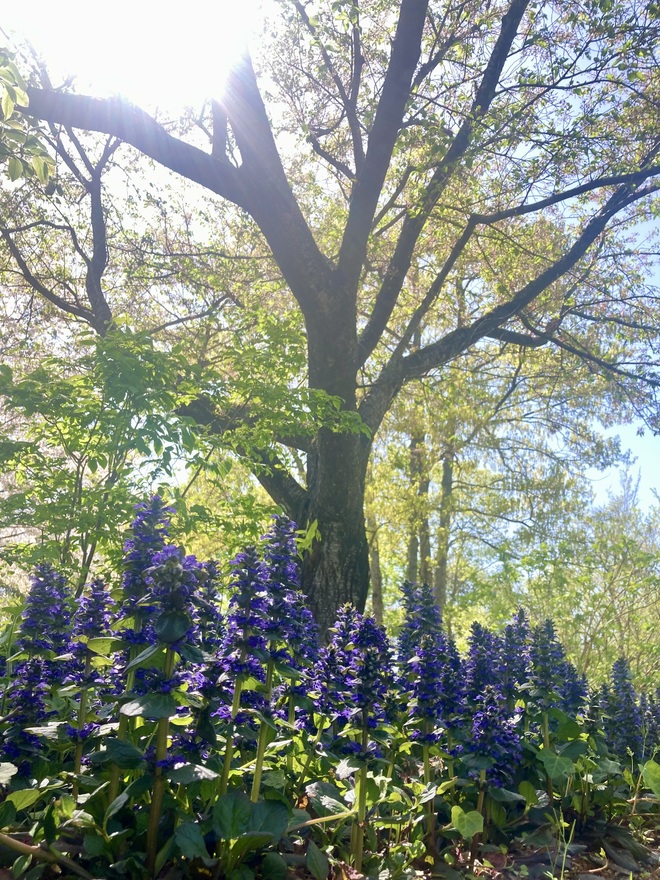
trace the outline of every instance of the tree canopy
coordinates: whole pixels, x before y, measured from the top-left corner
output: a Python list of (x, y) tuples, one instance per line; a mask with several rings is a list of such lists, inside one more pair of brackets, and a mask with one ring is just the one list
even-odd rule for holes
[[(368, 588), (368, 554), (363, 507), (366, 473), (374, 438), (402, 388), (429, 377), (442, 382), (449, 365), (469, 355), (489, 361), (523, 350), (551, 352), (564, 371), (606, 376), (607, 396), (627, 418), (635, 413), (657, 428), (657, 295), (648, 277), (655, 253), (649, 222), (655, 220), (660, 179), (658, 108), (659, 18), (654, 4), (610, 1), (547, 4), (522, 0), (503, 2), (293, 2), (279, 3), (257, 52), (235, 64), (225, 90), (177, 130), (119, 99), (98, 99), (73, 93), (36, 76), (26, 85), (26, 118), (40, 120), (58, 166), (80, 189), (76, 224), (54, 220), (46, 203), (25, 191), (24, 215), (0, 228), (11, 266), (46, 302), (106, 336), (128, 307), (150, 310), (145, 293), (177, 278), (181, 295), (171, 300), (175, 323), (217, 312), (220, 299), (253, 311), (260, 295), (275, 323), (253, 325), (256, 351), (277, 349), (279, 328), (293, 328), (305, 354), (292, 375), (277, 384), (300, 401), (299, 419), (273, 421), (268, 430), (247, 439), (239, 431), (267, 419), (270, 404), (252, 392), (233, 408), (215, 373), (203, 371), (222, 353), (227, 321), (198, 331), (199, 394), (180, 403), (180, 411), (213, 433), (239, 432), (237, 442), (271, 496), (301, 525), (316, 523), (320, 537), (304, 561), (303, 586), (322, 627), (332, 623), (336, 606), (348, 599), (363, 607)], [(200, 186), (199, 199), (175, 230), (168, 224), (165, 203), (132, 169), (143, 166), (142, 155)], [(139, 222), (128, 236), (122, 207), (113, 207), (104, 173), (117, 168), (140, 192), (130, 198), (159, 212), (162, 263)], [(28, 243), (34, 231), (67, 237), (77, 284), (60, 271), (46, 279), (33, 265)], [(91, 156), (84, 131), (106, 135)], [(301, 417), (318, 405), (324, 411), (318, 419)], [(201, 232), (200, 214), (217, 228)], [(200, 290), (211, 294), (200, 309)], [(185, 254), (174, 243), (187, 239)]]

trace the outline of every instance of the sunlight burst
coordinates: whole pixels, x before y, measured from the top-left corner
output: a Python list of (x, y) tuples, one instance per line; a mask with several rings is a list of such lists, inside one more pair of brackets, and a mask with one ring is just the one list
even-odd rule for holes
[(17, 42), (22, 38), (29, 40), (45, 62), (55, 85), (74, 74), (77, 90), (99, 96), (120, 95), (143, 107), (176, 112), (186, 105), (198, 106), (203, 100), (221, 93), (228, 70), (255, 31), (258, 7), (257, 0), (244, 0), (240, 4), (232, 0), (191, 0), (167, 10), (161, 2), (138, 0), (117, 0), (103, 13), (90, 13), (90, 4), (79, 0), (68, 0), (60, 4), (38, 0), (29, 4), (16, 4), (4, 11), (0, 24), (3, 32)]

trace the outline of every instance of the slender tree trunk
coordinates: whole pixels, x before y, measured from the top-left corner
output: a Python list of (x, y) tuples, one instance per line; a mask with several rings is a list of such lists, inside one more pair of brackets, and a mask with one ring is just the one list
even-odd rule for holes
[(430, 530), (428, 516), (428, 496), (430, 481), (424, 434), (418, 433), (411, 436), (409, 448), (410, 454), (410, 484), (415, 496), (409, 534), (406, 577), (409, 582), (430, 582), (431, 575), (430, 566), (431, 547), (430, 542)]
[(417, 530), (413, 522), (409, 534), (407, 553), (406, 580), (411, 583), (417, 582), (419, 546), (419, 540)]
[(447, 600), (447, 568), (452, 512), (453, 470), (453, 453), (449, 451), (443, 456), (442, 467), (441, 496), (439, 525), (437, 536), (437, 544), (436, 565), (434, 575), (434, 585), (436, 601), (441, 613), (445, 607)]
[[(423, 504), (423, 509), (421, 515), (419, 529), (419, 582), (431, 584), (431, 551), (430, 528), (428, 514), (428, 495), (430, 484), (430, 480), (427, 473), (424, 478), (420, 483), (418, 493), (420, 500)], [(424, 464), (427, 465), (426, 459)]]
[(369, 535), (369, 552), (370, 572), (371, 594), (372, 608), (374, 617), (379, 624), (383, 624), (383, 616), (382, 571), (381, 571), (377, 523), (372, 513), (367, 512), (367, 527)]

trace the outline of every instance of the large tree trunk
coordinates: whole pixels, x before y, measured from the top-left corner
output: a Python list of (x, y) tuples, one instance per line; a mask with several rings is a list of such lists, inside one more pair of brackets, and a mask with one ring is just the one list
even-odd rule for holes
[(303, 560), (302, 585), (311, 609), (323, 635), (335, 621), (337, 608), (348, 601), (362, 611), (366, 602), (369, 583), (369, 556), (364, 513), (364, 488), (370, 441), (363, 435), (334, 433), (323, 429), (318, 436), (314, 467), (310, 469), (308, 491), (307, 525), (316, 522), (320, 537)]

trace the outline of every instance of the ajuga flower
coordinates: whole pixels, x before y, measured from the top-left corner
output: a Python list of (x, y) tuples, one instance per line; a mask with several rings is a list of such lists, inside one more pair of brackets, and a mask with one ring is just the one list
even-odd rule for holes
[(472, 729), (467, 741), (460, 748), (463, 760), (467, 767), (470, 775), (477, 777), (484, 771), (486, 780), (492, 785), (500, 787), (510, 781), (522, 756), (522, 752), (518, 730), (518, 719), (510, 714), (504, 697), (496, 686), (487, 684), (477, 702), (472, 719)]
[(194, 602), (197, 614), (197, 622), (201, 649), (213, 654), (221, 645), (225, 632), (224, 620), (218, 606), (220, 599), (218, 588), (220, 577), (219, 566), (215, 561), (211, 561), (206, 564), (207, 579), (199, 586), (194, 598)]
[(340, 725), (349, 718), (358, 719), (355, 723), (364, 727), (375, 727), (386, 718), (389, 699), (389, 691), (392, 686), (391, 661), (391, 649), (384, 629), (372, 617), (359, 614), (353, 606), (347, 605), (339, 609), (335, 626), (330, 630), (331, 642), (320, 651), (320, 674), (315, 684), (320, 693), (321, 710)]
[(463, 680), (461, 660), (455, 648), (443, 631), (441, 617), (429, 586), (406, 583), (402, 587), (406, 616), (398, 640), (399, 680), (402, 708), (408, 716), (413, 738), (424, 743), (430, 743), (437, 740), (440, 726), (450, 728), (454, 717), (461, 713), (463, 700)]
[(546, 620), (542, 625), (535, 627), (532, 633), (530, 653), (531, 664), (530, 685), (530, 700), (539, 711), (545, 712), (557, 703), (559, 688), (562, 681), (562, 674), (565, 664), (565, 656), (563, 648), (558, 640), (551, 620)]
[(397, 650), (398, 659), (400, 664), (405, 664), (416, 654), (423, 634), (430, 634), (434, 635), (442, 632), (442, 618), (429, 584), (415, 584), (405, 581), (401, 588), (405, 613), (405, 618), (398, 637)]
[(46, 651), (51, 654), (44, 662), (44, 680), (51, 685), (61, 683), (68, 672), (67, 662), (54, 659), (69, 650), (71, 634), (71, 598), (64, 577), (56, 572), (54, 568), (48, 564), (42, 564), (37, 566), (30, 582), (30, 588), (23, 612), (16, 645), (17, 649), (32, 656), (43, 655)]
[(318, 659), (318, 628), (300, 592), (299, 569), (296, 559), (297, 553), (295, 542), (295, 523), (282, 516), (276, 516), (267, 537), (263, 555), (266, 574), (265, 589), (267, 604), (263, 633), (268, 644), (268, 650), (272, 659), (298, 669)]
[(5, 704), (8, 710), (5, 718), (6, 726), (0, 738), (0, 753), (5, 760), (17, 763), (22, 773), (27, 774), (30, 768), (30, 758), (39, 754), (43, 748), (43, 744), (37, 736), (28, 732), (24, 729), (43, 723), (48, 717), (45, 700), (49, 691), (47, 663), (36, 656), (17, 663), (12, 679), (5, 694)]
[(115, 604), (109, 592), (105, 583), (102, 579), (95, 579), (84, 594), (77, 600), (73, 623), (73, 635), (85, 637), (89, 639), (106, 635), (110, 629), (113, 615), (112, 610)]
[(520, 608), (516, 614), (512, 622), (506, 626), (504, 633), (503, 646), (504, 676), (503, 681), (503, 693), (511, 709), (521, 694), (520, 688), (528, 682), (530, 671), (530, 627), (524, 610)]
[(560, 670), (560, 680), (558, 690), (560, 701), (560, 708), (570, 717), (575, 718), (583, 713), (588, 695), (588, 686), (585, 677), (579, 675), (574, 665), (569, 660), (564, 660)]
[(608, 743), (614, 754), (622, 760), (627, 760), (630, 754), (637, 759), (641, 758), (643, 746), (641, 729), (642, 719), (635, 690), (632, 683), (629, 665), (623, 657), (613, 663), (610, 679), (610, 686), (607, 705), (607, 723)]
[(490, 630), (477, 622), (473, 622), (471, 629), (468, 656), (465, 663), (466, 685), (466, 697), (471, 704), (479, 702), (487, 687), (500, 689), (504, 671), (503, 642), (501, 638)]

